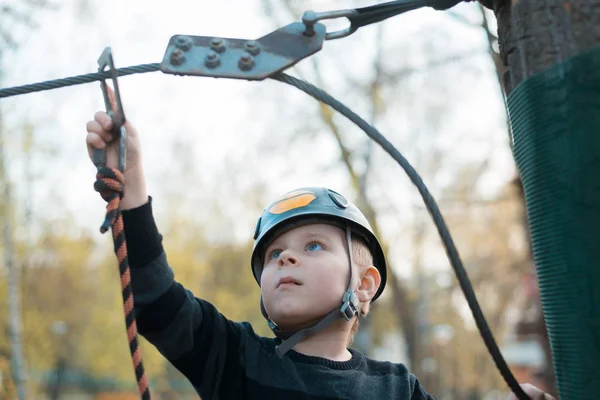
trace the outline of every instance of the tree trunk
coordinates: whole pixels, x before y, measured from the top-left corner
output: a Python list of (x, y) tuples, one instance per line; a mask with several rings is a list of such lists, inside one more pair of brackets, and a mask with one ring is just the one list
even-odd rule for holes
[[(518, 321), (515, 330), (517, 335), (534, 337), (540, 344), (544, 351), (546, 362), (542, 370), (538, 372), (539, 375), (549, 393), (556, 395), (556, 382), (552, 365), (552, 355), (548, 335), (546, 328), (544, 316), (541, 310), (541, 301), (538, 293), (534, 301), (539, 311), (534, 322), (522, 320)], [(496, 76), (500, 87), (507, 95), (512, 88), (507, 88), (505, 84), (509, 80), (506, 59), (504, 50), (501, 46), (501, 54), (494, 52), (494, 42), (495, 38), (490, 29), (483, 7), (481, 5), (482, 17), (482, 26), (486, 31), (488, 41), (488, 45), (496, 71)], [(527, 242), (526, 253), (523, 261), (527, 264), (535, 271), (535, 265), (533, 259), (533, 251), (527, 216), (527, 212), (524, 189), (518, 172), (517, 175), (512, 182), (517, 188), (521, 210), (521, 225), (524, 231)], [(510, 127), (507, 131), (510, 145), (512, 146)], [(509, 127), (509, 116), (507, 110), (506, 117), (507, 127)], [(501, 37), (501, 41), (506, 39), (506, 37)]]
[[(517, 0), (495, 0), (494, 9), (498, 23), (499, 45), (502, 63), (506, 68), (502, 78), (503, 87), (507, 97), (521, 81), (533, 75), (537, 74), (597, 45), (600, 44), (600, 0), (549, 1)], [(546, 368), (542, 373), (542, 378), (547, 386), (547, 390), (556, 395), (556, 381), (554, 375), (551, 351), (543, 313), (541, 309), (541, 303), (537, 301), (540, 310), (537, 320), (527, 323), (521, 323), (517, 328), (517, 333), (534, 335), (539, 337), (548, 361)], [(523, 225), (527, 232), (529, 258), (534, 269), (532, 246), (527, 215), (527, 209), (523, 209)], [(525, 199), (521, 179), (517, 177), (514, 183), (518, 187), (524, 205)]]
[(501, 56), (504, 65), (508, 68), (504, 75), (504, 89), (507, 95), (523, 80), (580, 53), (600, 44), (600, 0), (580, 0), (566, 1), (500, 0), (495, 6), (495, 12), (498, 22), (498, 32)]
[(19, 294), (20, 285), (19, 272), (18, 268), (15, 262), (15, 252), (12, 235), (13, 231), (11, 221), (12, 210), (11, 209), (11, 198), (10, 185), (6, 168), (3, 128), (2, 118), (0, 110), (0, 183), (4, 184), (3, 194), (2, 198), (3, 202), (3, 212), (4, 216), (3, 221), (4, 253), (6, 266), (8, 273), (8, 299), (7, 299), (9, 310), (9, 332), (12, 349), (12, 364), (13, 378), (18, 391), (19, 400), (27, 400), (26, 379), (26, 370), (22, 346), (22, 337), (21, 308)]

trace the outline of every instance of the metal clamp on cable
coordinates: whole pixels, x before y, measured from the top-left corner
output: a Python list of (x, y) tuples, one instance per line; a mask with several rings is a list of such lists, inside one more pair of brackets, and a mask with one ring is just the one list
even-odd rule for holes
[(321, 50), (326, 34), (326, 29), (324, 25), (315, 23), (311, 27), (311, 35), (305, 35), (306, 27), (303, 23), (296, 22), (275, 31), (259, 39), (255, 40), (178, 35), (171, 38), (160, 66), (161, 71), (168, 74), (185, 75), (252, 80), (263, 80), (292, 66), (301, 60)]
[[(126, 131), (124, 127), (125, 120), (125, 116), (120, 94), (117, 78), (117, 73), (112, 55), (111, 48), (107, 46), (98, 60), (99, 67), (98, 71), (103, 72), (107, 66), (112, 80), (114, 95), (112, 102), (111, 97), (108, 91), (106, 80), (101, 79), (101, 87), (107, 113), (111, 118), (113, 124), (112, 133), (114, 137), (118, 138), (119, 142), (119, 153), (118, 168), (120, 172), (124, 171), (126, 164)], [(94, 149), (93, 156), (93, 162), (99, 170), (106, 166), (106, 149)]]

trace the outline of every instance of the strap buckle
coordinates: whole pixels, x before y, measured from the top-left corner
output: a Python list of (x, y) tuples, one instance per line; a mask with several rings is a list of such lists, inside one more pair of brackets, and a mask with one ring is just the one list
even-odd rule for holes
[(357, 314), (359, 306), (359, 300), (354, 291), (345, 291), (343, 299), (343, 303), (340, 310), (344, 318), (349, 321)]

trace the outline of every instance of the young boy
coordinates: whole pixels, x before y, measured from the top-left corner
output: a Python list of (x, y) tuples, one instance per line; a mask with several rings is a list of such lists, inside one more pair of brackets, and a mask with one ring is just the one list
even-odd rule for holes
[[(162, 238), (153, 220), (151, 198), (147, 195), (138, 135), (131, 123), (127, 121), (127, 165), (125, 173), (126, 190), (121, 200), (135, 302), (138, 331), (189, 379), (202, 399), (433, 399), (404, 365), (371, 360), (359, 352), (348, 348), (356, 329), (358, 316), (366, 314), (370, 305), (383, 291), (386, 279), (386, 264), (383, 252), (366, 219), (358, 209), (339, 194), (326, 188), (304, 188), (283, 195), (264, 210), (256, 225), (254, 250), (251, 259), (252, 271), (261, 288), (260, 308), (277, 338), (265, 338), (255, 334), (250, 324), (230, 321), (208, 302), (196, 297), (175, 280), (161, 242)], [(99, 112), (87, 124), (87, 147), (91, 159), (93, 149), (108, 149), (107, 166), (117, 166), (117, 154), (111, 141), (111, 119), (105, 112)], [(524, 388), (533, 399), (552, 399), (528, 384)]]

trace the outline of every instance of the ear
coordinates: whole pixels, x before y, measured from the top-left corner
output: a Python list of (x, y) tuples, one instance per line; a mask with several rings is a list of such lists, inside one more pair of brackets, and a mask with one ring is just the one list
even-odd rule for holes
[(370, 302), (376, 293), (380, 285), (381, 281), (381, 277), (378, 269), (373, 266), (370, 266), (363, 270), (361, 275), (358, 289), (356, 291), (358, 297), (361, 302)]

